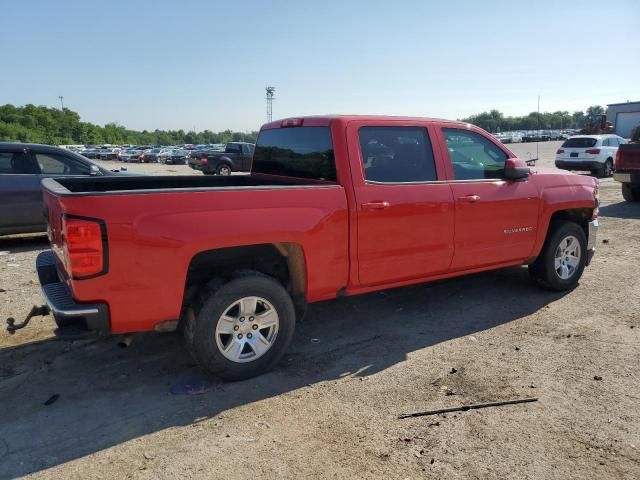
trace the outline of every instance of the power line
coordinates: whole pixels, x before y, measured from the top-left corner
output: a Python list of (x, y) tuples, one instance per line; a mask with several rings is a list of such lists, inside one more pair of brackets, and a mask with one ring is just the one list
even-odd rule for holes
[(62, 96), (58, 96), (58, 97), (60, 100), (61, 105), (61, 109), (64, 110), (63, 98), (65, 97)]

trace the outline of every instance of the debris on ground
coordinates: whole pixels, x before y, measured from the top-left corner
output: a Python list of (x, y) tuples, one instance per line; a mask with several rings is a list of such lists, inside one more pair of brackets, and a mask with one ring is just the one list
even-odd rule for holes
[(193, 379), (185, 382), (179, 383), (174, 385), (170, 390), (171, 394), (176, 395), (200, 395), (205, 393), (212, 387), (209, 381), (201, 379)]
[(43, 405), (48, 406), (49, 406), (56, 402), (60, 397), (60, 395), (56, 393), (56, 394), (51, 395), (44, 403)]
[(597, 381), (601, 381), (603, 378), (602, 376), (596, 375), (592, 378)]
[(411, 413), (397, 415), (399, 419), (433, 415), (451, 412), (464, 411), (493, 407), (511, 405), (515, 404), (537, 402), (538, 398), (533, 397), (529, 398), (512, 400), (466, 405), (463, 406), (440, 409)]
[(458, 370), (456, 368), (452, 367), (449, 372), (451, 374), (455, 374)]

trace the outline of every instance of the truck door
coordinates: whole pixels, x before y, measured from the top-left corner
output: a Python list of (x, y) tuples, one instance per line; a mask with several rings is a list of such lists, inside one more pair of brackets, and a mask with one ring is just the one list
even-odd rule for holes
[(529, 179), (511, 180), (504, 179), (504, 167), (508, 154), (485, 135), (468, 129), (452, 128), (442, 128), (438, 135), (441, 149), (448, 159), (447, 165), (455, 206), (455, 249), (451, 270), (475, 268), (528, 258), (531, 254), (536, 238), (539, 198), (537, 188)]
[(44, 229), (45, 222), (43, 214), (43, 201), (38, 168), (34, 159), (27, 149), (18, 148), (0, 150), (0, 210), (0, 231), (18, 231), (36, 228)]
[(449, 184), (437, 181), (445, 174), (443, 163), (433, 153), (430, 128), (418, 122), (405, 122), (390, 126), (389, 121), (362, 121), (350, 122), (347, 128), (348, 145), (352, 168), (354, 188), (357, 205), (357, 248), (359, 281), (363, 286), (395, 282), (424, 277), (448, 270), (453, 256), (453, 200)]

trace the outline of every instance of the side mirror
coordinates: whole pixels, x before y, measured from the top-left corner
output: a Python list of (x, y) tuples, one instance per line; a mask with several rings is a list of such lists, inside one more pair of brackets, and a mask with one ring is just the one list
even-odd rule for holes
[(524, 160), (516, 158), (511, 158), (506, 160), (505, 165), (504, 174), (505, 178), (514, 180), (523, 179), (527, 178), (530, 172), (529, 168)]
[(95, 165), (91, 165), (89, 174), (92, 176), (98, 176), (102, 175), (102, 174), (99, 168)]

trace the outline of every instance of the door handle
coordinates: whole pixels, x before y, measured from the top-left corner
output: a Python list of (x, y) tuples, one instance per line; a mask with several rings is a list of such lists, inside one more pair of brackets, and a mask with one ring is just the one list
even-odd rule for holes
[(390, 206), (389, 202), (383, 201), (375, 201), (371, 202), (368, 202), (361, 205), (362, 210), (380, 210), (388, 208)]
[(461, 197), (458, 198), (459, 201), (473, 203), (478, 202), (480, 199), (480, 197), (481, 196), (473, 194), (475, 195), (469, 195)]

